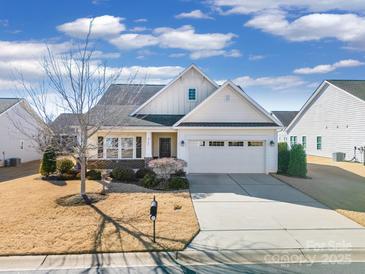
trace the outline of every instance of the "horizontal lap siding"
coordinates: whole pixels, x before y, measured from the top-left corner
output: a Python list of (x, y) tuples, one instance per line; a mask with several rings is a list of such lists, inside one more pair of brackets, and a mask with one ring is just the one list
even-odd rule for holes
[[(330, 85), (317, 100), (307, 111), (289, 133), (289, 136), (297, 136), (298, 143), (301, 143), (301, 138), (303, 135), (307, 136), (307, 154), (312, 155), (328, 157), (332, 157), (332, 152), (342, 152), (346, 153), (346, 159), (349, 160), (353, 157), (353, 146), (365, 146), (365, 102), (353, 96)], [(316, 150), (316, 136), (322, 136), (322, 150)]]

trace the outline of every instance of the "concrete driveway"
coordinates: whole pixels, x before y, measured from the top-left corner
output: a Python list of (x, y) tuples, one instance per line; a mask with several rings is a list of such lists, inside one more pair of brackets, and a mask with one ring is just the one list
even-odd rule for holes
[(330, 209), (301, 192), (284, 183), (268, 175), (260, 174), (195, 174), (189, 176), (191, 192), (194, 206), (200, 226), (201, 231), (187, 249), (204, 250), (250, 249), (291, 249), (316, 248), (320, 247), (331, 248), (335, 244), (344, 248), (352, 247), (365, 248), (365, 231), (363, 227)]

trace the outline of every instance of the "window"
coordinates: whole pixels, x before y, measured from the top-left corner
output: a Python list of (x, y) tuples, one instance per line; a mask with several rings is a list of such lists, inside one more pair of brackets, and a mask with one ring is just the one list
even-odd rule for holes
[(196, 99), (196, 89), (192, 88), (190, 90), (189, 88), (188, 95), (188, 100), (191, 101), (195, 101)]
[(142, 137), (136, 137), (136, 158), (141, 158), (142, 156)]
[(302, 144), (304, 149), (306, 149), (307, 144), (307, 140), (306, 136), (302, 136)]
[(263, 141), (248, 141), (248, 146), (251, 147), (255, 146), (255, 147), (259, 146), (263, 146)]
[(24, 148), (24, 143), (23, 139), (20, 143), (20, 149), (23, 150)]
[(104, 138), (102, 137), (98, 137), (98, 142), (97, 153), (97, 157), (100, 158), (104, 158)]
[(106, 158), (113, 159), (117, 159), (118, 157), (118, 138), (106, 138)]
[(212, 146), (215, 147), (223, 147), (224, 145), (224, 141), (209, 141), (209, 146), (212, 147)]
[(228, 144), (229, 147), (242, 147), (244, 146), (244, 142), (242, 141), (229, 141)]
[(297, 142), (297, 136), (290, 136), (290, 144), (291, 146), (296, 144)]
[(316, 146), (317, 150), (321, 150), (322, 148), (322, 137), (321, 136), (317, 136), (316, 141)]
[(205, 146), (206, 142), (204, 141), (200, 141), (199, 145), (201, 146)]
[(122, 150), (121, 154), (121, 158), (133, 158), (133, 138), (129, 137), (130, 138), (121, 138), (121, 150)]

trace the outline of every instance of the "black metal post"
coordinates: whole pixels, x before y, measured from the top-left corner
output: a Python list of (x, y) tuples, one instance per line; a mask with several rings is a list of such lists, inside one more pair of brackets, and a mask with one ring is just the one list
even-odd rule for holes
[(154, 219), (153, 224), (153, 241), (155, 244), (156, 240), (156, 236), (155, 233), (156, 235), (155, 230), (156, 226), (155, 223), (156, 223)]

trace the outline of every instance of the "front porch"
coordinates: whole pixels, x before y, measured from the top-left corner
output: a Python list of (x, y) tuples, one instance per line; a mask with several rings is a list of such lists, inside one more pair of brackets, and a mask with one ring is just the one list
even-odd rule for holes
[(177, 157), (177, 132), (173, 130), (164, 130), (160, 129), (152, 130), (136, 130), (132, 131), (126, 131), (122, 130), (118, 131), (100, 131), (91, 138), (91, 146), (88, 164), (88, 169), (112, 169), (118, 166), (123, 166), (136, 169), (144, 167), (147, 160), (166, 157)]

